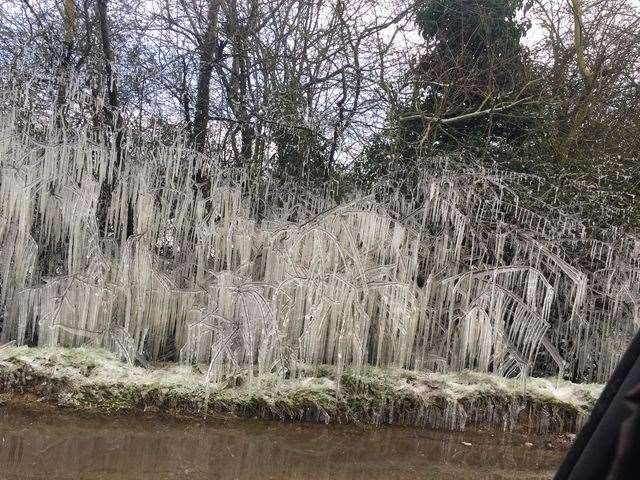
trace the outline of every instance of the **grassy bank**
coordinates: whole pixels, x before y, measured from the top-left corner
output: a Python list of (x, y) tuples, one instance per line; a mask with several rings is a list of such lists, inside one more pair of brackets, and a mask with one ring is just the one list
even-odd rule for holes
[(61, 407), (105, 412), (132, 413), (143, 411), (161, 411), (172, 414), (202, 417), (219, 414), (276, 419), (290, 421), (347, 422), (373, 424), (400, 424), (456, 430), (472, 428), (492, 428), (508, 431), (530, 431), (538, 433), (573, 432), (581, 425), (600, 392), (602, 386), (593, 384), (578, 384), (552, 379), (530, 378), (523, 389), (522, 380), (501, 378), (492, 375), (469, 372), (446, 374), (367, 368), (361, 371), (344, 370), (338, 382), (332, 369), (328, 367), (307, 368), (297, 378), (285, 379), (274, 376), (256, 378), (234, 377), (215, 384), (207, 382), (206, 367), (172, 364), (155, 365), (147, 368), (137, 367), (121, 362), (109, 352), (97, 349), (85, 349), (8, 347), (0, 350), (0, 394), (5, 395), (28, 395)]

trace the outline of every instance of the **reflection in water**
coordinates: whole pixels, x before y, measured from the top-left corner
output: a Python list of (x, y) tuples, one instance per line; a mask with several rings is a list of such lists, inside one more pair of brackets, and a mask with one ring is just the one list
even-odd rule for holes
[(525, 447), (523, 437), (443, 433), (394, 427), (377, 429), (341, 426), (295, 425), (252, 421), (220, 421), (201, 424), (154, 418), (84, 418), (56, 413), (25, 414), (5, 409), (0, 409), (0, 480), (39, 479), (144, 480), (151, 479), (298, 480), (387, 480), (453, 480), (536, 479), (549, 478), (553, 469), (560, 461), (562, 452)]

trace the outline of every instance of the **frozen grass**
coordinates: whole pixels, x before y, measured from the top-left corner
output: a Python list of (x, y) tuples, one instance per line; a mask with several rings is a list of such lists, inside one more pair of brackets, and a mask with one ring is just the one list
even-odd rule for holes
[(529, 378), (524, 386), (520, 379), (507, 379), (489, 374), (466, 372), (445, 374), (367, 367), (358, 372), (344, 369), (338, 383), (335, 378), (335, 368), (327, 366), (300, 368), (297, 378), (284, 378), (274, 375), (252, 377), (237, 375), (216, 383), (207, 381), (206, 367), (170, 364), (143, 368), (123, 363), (107, 350), (83, 348), (76, 349), (9, 347), (0, 349), (0, 386), (3, 393), (30, 393), (61, 406), (110, 412), (162, 411), (181, 415), (204, 416), (215, 414), (227, 414), (294, 421), (355, 422), (374, 424), (402, 424), (458, 430), (491, 427), (503, 430), (528, 430), (540, 433), (574, 431), (585, 418), (600, 392), (602, 386), (594, 384), (577, 384), (555, 379)]

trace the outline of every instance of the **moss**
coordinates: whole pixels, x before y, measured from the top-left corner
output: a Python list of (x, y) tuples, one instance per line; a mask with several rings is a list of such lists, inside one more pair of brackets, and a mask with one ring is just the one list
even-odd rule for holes
[(492, 426), (503, 429), (526, 428), (542, 431), (573, 430), (588, 413), (602, 387), (595, 385), (579, 385), (568, 382), (543, 379), (529, 379), (524, 391), (522, 381), (473, 372), (444, 374), (366, 367), (358, 370), (346, 369), (335, 382), (336, 370), (328, 366), (298, 368), (299, 378), (284, 378), (274, 375), (223, 381), (218, 384), (207, 383), (204, 367), (169, 364), (146, 369), (119, 362), (114, 355), (99, 349), (29, 349), (22, 347), (3, 349), (0, 359), (0, 391), (36, 394), (59, 406), (108, 412), (165, 411), (181, 415), (207, 415), (215, 413), (278, 419), (328, 422), (397, 423), (455, 429)]

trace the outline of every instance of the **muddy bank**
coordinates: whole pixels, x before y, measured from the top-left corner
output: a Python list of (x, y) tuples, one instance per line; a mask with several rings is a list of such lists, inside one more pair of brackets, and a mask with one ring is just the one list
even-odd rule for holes
[(294, 378), (237, 376), (215, 384), (207, 382), (206, 367), (174, 364), (137, 367), (121, 362), (109, 352), (98, 349), (79, 349), (10, 347), (0, 350), (0, 393), (13, 402), (18, 398), (33, 399), (63, 408), (97, 412), (127, 414), (146, 412), (161, 412), (172, 415), (205, 418), (218, 415), (326, 423), (344, 423), (405, 425), (462, 431), (472, 429), (545, 433), (574, 432), (583, 422), (601, 390), (599, 385), (574, 384), (554, 379), (529, 378), (524, 386), (523, 381), (470, 372), (443, 374), (369, 368), (357, 372), (348, 370), (341, 373), (337, 382), (335, 370), (327, 367), (301, 368)]

